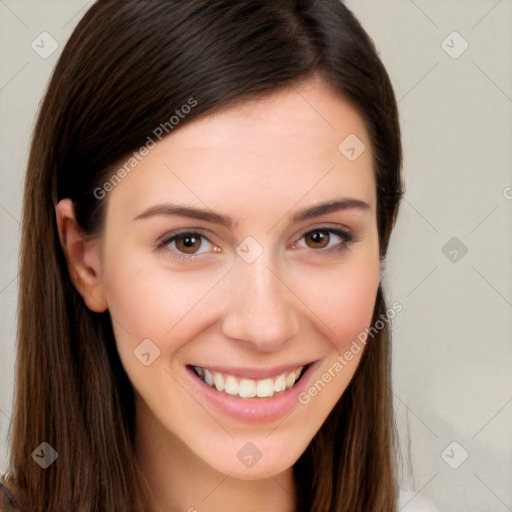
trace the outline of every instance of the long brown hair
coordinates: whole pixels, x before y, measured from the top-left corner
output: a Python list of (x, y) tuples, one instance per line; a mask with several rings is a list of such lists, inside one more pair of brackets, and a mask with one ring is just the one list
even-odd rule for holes
[[(72, 283), (58, 238), (54, 207), (61, 198), (72, 198), (78, 225), (87, 233), (96, 234), (102, 231), (105, 203), (94, 193), (112, 173), (113, 165), (143, 146), (157, 127), (191, 99), (197, 102), (175, 130), (199, 117), (251, 98), (258, 98), (317, 73), (352, 103), (364, 120), (373, 145), (380, 255), (384, 259), (402, 193), (400, 134), (396, 101), (390, 81), (372, 42), (351, 12), (337, 0), (99, 0), (85, 13), (65, 47), (53, 73), (34, 130), (25, 184), (20, 270), (18, 353), (8, 481), (28, 511), (110, 512), (147, 510), (148, 495), (134, 449), (134, 391), (117, 355), (109, 313), (91, 313)], [(390, 339), (386, 325), (368, 344), (353, 379), (341, 399), (294, 468), (298, 497), (297, 510), (320, 512), (389, 512), (396, 509), (396, 485), (390, 387)], [(43, 441), (59, 452), (57, 461), (44, 470), (30, 456)], [(379, 287), (373, 322), (386, 312), (386, 303)]]

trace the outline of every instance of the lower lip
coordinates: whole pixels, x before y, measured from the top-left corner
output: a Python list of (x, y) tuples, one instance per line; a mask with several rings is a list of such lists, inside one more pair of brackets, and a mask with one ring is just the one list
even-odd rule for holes
[(301, 378), (293, 387), (270, 398), (251, 398), (245, 399), (229, 395), (219, 391), (203, 382), (194, 372), (191, 368), (187, 368), (187, 373), (193, 384), (200, 392), (208, 404), (233, 418), (246, 422), (250, 422), (267, 423), (278, 420), (290, 413), (299, 404), (298, 395), (306, 389), (310, 380), (314, 370), (318, 366), (318, 361), (308, 366)]

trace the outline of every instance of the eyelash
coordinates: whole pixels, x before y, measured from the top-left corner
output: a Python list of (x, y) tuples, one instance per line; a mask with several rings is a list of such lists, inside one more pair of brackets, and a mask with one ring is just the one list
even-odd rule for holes
[[(321, 249), (306, 248), (321, 254), (331, 254), (334, 252), (339, 252), (347, 248), (350, 243), (354, 241), (354, 236), (347, 231), (339, 229), (327, 227), (319, 227), (305, 232), (298, 240), (303, 239), (306, 235), (318, 232), (325, 232), (329, 234), (333, 234), (341, 238), (343, 241), (336, 246), (328, 249), (320, 248)], [(204, 234), (199, 231), (182, 230), (184, 231), (174, 232), (165, 236), (161, 241), (157, 243), (157, 250), (166, 250), (167, 246), (183, 235), (192, 235), (206, 240), (211, 243), (213, 243)], [(189, 262), (195, 260), (204, 253), (187, 256), (185, 256), (181, 253), (169, 249), (168, 252), (172, 252), (172, 257), (180, 261)]]

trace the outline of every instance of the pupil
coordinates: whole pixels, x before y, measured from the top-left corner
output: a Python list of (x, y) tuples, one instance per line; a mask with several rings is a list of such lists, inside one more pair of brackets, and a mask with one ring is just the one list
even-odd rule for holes
[(198, 241), (198, 237), (192, 235), (192, 236), (183, 235), (177, 239), (177, 246), (182, 252), (193, 253), (197, 248)]
[(311, 241), (315, 244), (317, 244), (323, 247), (328, 238), (326, 233), (318, 230), (313, 232), (310, 236)]

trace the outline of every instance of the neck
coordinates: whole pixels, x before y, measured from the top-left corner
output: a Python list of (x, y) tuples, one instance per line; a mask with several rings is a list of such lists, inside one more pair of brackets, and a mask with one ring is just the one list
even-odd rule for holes
[(242, 510), (246, 512), (293, 512), (295, 508), (295, 494), (292, 467), (278, 475), (269, 475), (267, 479), (243, 480), (220, 472), (204, 461), (179, 439), (166, 429), (152, 414), (140, 398), (136, 403), (136, 449), (139, 462), (153, 497), (151, 512), (222, 512), (228, 510)]

